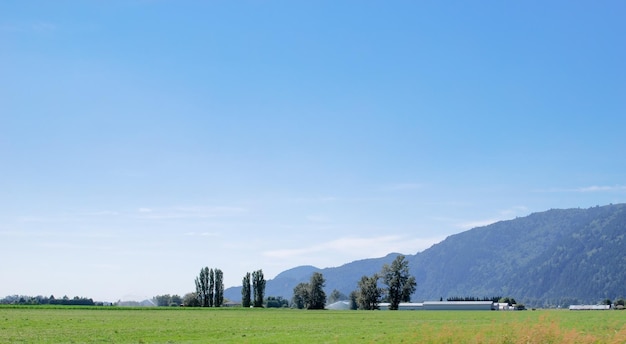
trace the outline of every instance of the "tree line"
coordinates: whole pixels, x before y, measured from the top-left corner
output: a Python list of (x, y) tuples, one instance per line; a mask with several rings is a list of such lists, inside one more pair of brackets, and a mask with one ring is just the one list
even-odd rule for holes
[[(358, 283), (358, 289), (352, 292), (349, 297), (351, 309), (356, 309), (369, 310), (378, 309), (378, 304), (385, 301), (390, 303), (389, 310), (397, 310), (400, 302), (409, 302), (411, 294), (415, 291), (416, 285), (415, 278), (409, 274), (408, 262), (403, 255), (399, 255), (390, 265), (385, 264), (380, 272), (370, 276), (363, 276)], [(300, 283), (294, 288), (292, 301), (293, 307), (301, 309), (324, 309), (327, 298), (323, 289), (325, 281), (321, 273), (315, 271), (312, 275), (309, 283)], [(329, 300), (334, 302), (347, 298), (342, 294), (334, 289)], [(380, 280), (387, 287), (382, 287), (378, 284)]]
[[(415, 291), (416, 285), (415, 278), (409, 274), (408, 262), (403, 255), (399, 255), (390, 265), (385, 264), (380, 272), (371, 276), (363, 276), (358, 283), (358, 289), (352, 292), (349, 298), (353, 309), (377, 309), (380, 302), (390, 302), (390, 310), (397, 310), (400, 302), (410, 301), (411, 294)], [(210, 269), (204, 266), (195, 280), (196, 292), (185, 295), (182, 301), (183, 306), (210, 307), (219, 307), (223, 305), (223, 272), (219, 269)], [(335, 289), (328, 298), (324, 290), (326, 280), (320, 272), (313, 272), (308, 283), (300, 283), (294, 287), (291, 306), (295, 308), (315, 310), (325, 308), (327, 300), (334, 302), (348, 298)], [(262, 270), (245, 273), (242, 279), (241, 300), (241, 307), (289, 307), (289, 302), (281, 297), (270, 296), (265, 299), (265, 290), (266, 282)], [(157, 304), (163, 306), (172, 305), (175, 296), (162, 295), (155, 297)], [(379, 287), (379, 280), (383, 283), (387, 287)]]
[(0, 304), (29, 305), (65, 305), (82, 306), (86, 306), (105, 305), (101, 302), (97, 303), (90, 298), (80, 297), (76, 296), (72, 298), (65, 296), (59, 299), (55, 298), (54, 295), (47, 297), (39, 295), (39, 296), (11, 295), (13, 296), (8, 296), (0, 300)]
[[(327, 296), (324, 290), (326, 280), (319, 271), (312, 274), (308, 283), (300, 283), (294, 287), (291, 302), (279, 296), (265, 296), (266, 281), (262, 269), (246, 273), (242, 278), (241, 307), (259, 307), (278, 308), (291, 307), (301, 309), (324, 309), (327, 302), (348, 301), (351, 309), (371, 310), (378, 309), (381, 302), (389, 302), (389, 310), (397, 310), (401, 302), (409, 302), (411, 294), (415, 291), (417, 285), (414, 277), (409, 274), (408, 262), (404, 255), (400, 255), (390, 264), (385, 264), (379, 272), (369, 276), (363, 275), (357, 284), (357, 289), (352, 291), (348, 297), (335, 289)], [(200, 271), (194, 282), (196, 290), (183, 296), (166, 294), (154, 296), (152, 302), (157, 306), (218, 307), (224, 306), (224, 292), (223, 273), (221, 269), (204, 267)], [(94, 302), (92, 298), (76, 297), (71, 299), (66, 296), (57, 300), (53, 295), (49, 297), (39, 296), (34, 297), (13, 295), (0, 299), (0, 304), (37, 305), (82, 305), (89, 306), (105, 305), (101, 302)], [(447, 301), (491, 301), (524, 307), (518, 303), (513, 298), (500, 296), (479, 298), (470, 296), (462, 297), (455, 296), (447, 298)], [(626, 301), (622, 297), (614, 302), (606, 298), (602, 303), (611, 305), (616, 309), (624, 309)], [(106, 305), (123, 304), (119, 301), (115, 304), (106, 303)]]
[(224, 290), (223, 277), (223, 271), (217, 268), (210, 270), (207, 266), (201, 269), (199, 276), (195, 279), (196, 293), (198, 304), (201, 307), (221, 307), (224, 300), (223, 294)]
[[(391, 264), (385, 264), (379, 273), (369, 276), (362, 276), (358, 283), (358, 289), (350, 293), (351, 307), (353, 309), (371, 310), (378, 309), (378, 305), (382, 302), (389, 302), (389, 310), (398, 310), (400, 302), (409, 302), (411, 294), (415, 291), (417, 284), (414, 277), (410, 275), (408, 263), (404, 255), (398, 255)], [(385, 286), (381, 288), (379, 281)]]
[[(154, 297), (158, 306), (171, 306), (202, 307), (222, 307), (225, 301), (224, 296), (224, 292), (223, 273), (221, 269), (204, 267), (200, 271), (199, 275), (195, 279), (195, 292), (189, 293), (182, 297), (176, 295), (170, 296), (169, 294), (163, 295), (158, 295)], [(245, 274), (242, 281), (242, 307), (263, 307), (268, 301), (264, 299), (266, 282), (262, 269), (251, 272)], [(271, 301), (277, 301), (274, 297)], [(282, 298), (278, 301), (282, 302)]]
[[(389, 309), (397, 309), (398, 304), (403, 301), (408, 301), (415, 288), (415, 280), (408, 272), (408, 263), (403, 256), (398, 256), (390, 266), (385, 265), (380, 273), (370, 277), (364, 276), (359, 283), (359, 289), (351, 294), (355, 309), (376, 309), (378, 303), (382, 300), (388, 300), (392, 305)], [(203, 267), (194, 281), (195, 287), (195, 292), (187, 293), (184, 297), (168, 294), (155, 296), (152, 301), (157, 306), (217, 307), (221, 307), (224, 303), (224, 294), (223, 271), (218, 268)], [(324, 292), (325, 280), (322, 274), (314, 271), (308, 283), (300, 283), (294, 289), (294, 293), (291, 304), (293, 308), (308, 309), (324, 309), (327, 301), (345, 300), (347, 297), (335, 289), (328, 298)], [(256, 270), (245, 274), (242, 280), (242, 299), (241, 306), (246, 307), (289, 307), (289, 301), (282, 298), (273, 296), (265, 297), (265, 291), (266, 281), (262, 270)], [(92, 299), (78, 298), (70, 299), (66, 297), (57, 300), (52, 296), (48, 298), (22, 298), (6, 303), (21, 304), (52, 304), (75, 305), (95, 305)], [(377, 284), (380, 278), (387, 288), (379, 288)]]
[(247, 308), (248, 307), (263, 307), (265, 291), (266, 281), (262, 270), (258, 270), (251, 273), (246, 273), (242, 280), (242, 306)]

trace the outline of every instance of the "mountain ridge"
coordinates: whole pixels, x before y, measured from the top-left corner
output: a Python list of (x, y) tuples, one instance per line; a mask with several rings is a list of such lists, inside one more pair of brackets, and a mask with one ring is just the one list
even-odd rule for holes
[[(416, 278), (417, 288), (411, 299), (415, 301), (430, 300), (455, 296), (512, 296), (528, 304), (540, 306), (563, 305), (579, 302), (597, 302), (604, 298), (613, 298), (626, 296), (626, 239), (626, 203), (588, 208), (553, 209), (470, 229), (453, 235), (423, 251), (406, 256), (412, 275)], [(399, 253), (391, 253), (384, 257), (359, 260), (336, 267), (320, 269), (312, 266), (296, 267), (283, 272), (267, 282), (266, 295), (291, 298), (293, 287), (300, 282), (306, 282), (314, 271), (322, 273), (326, 279), (326, 291), (336, 289), (347, 295), (356, 288), (357, 282), (363, 275), (372, 275), (394, 259)], [(241, 297), (236, 291), (238, 287), (226, 289), (225, 296), (236, 300)]]

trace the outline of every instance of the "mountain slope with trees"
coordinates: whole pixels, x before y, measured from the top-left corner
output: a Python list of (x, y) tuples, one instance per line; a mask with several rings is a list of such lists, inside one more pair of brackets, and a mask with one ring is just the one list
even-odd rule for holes
[(542, 305), (562, 305), (579, 302), (596, 302), (604, 298), (614, 298), (626, 294), (626, 242), (623, 237), (626, 232), (626, 205), (622, 204), (584, 209), (551, 210), (508, 221), (502, 221), (488, 226), (477, 228), (452, 236), (423, 252), (413, 256), (411, 260), (412, 271), (418, 282), (415, 298), (431, 299), (453, 295), (514, 295), (528, 303)]
[[(411, 275), (415, 277), (417, 287), (412, 297), (413, 301), (432, 300), (456, 296), (477, 296), (510, 295), (527, 304), (540, 306), (557, 305), (565, 306), (572, 303), (594, 303), (606, 298), (622, 297), (626, 295), (626, 203), (585, 209), (555, 209), (472, 229), (452, 236), (424, 251), (413, 255), (406, 255)], [(294, 288), (297, 284), (308, 280), (313, 272), (320, 272), (326, 277), (326, 291), (336, 289), (347, 295), (356, 288), (361, 276), (369, 276), (379, 271), (385, 264), (389, 264), (399, 255), (394, 253), (385, 257), (357, 261), (334, 268), (319, 269), (309, 266), (290, 269), (267, 281), (268, 295), (280, 296), (290, 299)], [(240, 296), (240, 288), (229, 288), (226, 295)]]

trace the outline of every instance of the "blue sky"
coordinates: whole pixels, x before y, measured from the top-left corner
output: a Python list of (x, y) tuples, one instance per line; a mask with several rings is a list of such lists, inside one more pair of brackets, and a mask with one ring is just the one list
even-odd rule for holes
[(262, 268), (269, 279), (288, 268), (306, 264), (327, 267), (394, 252), (413, 254), (453, 234), (478, 226), (553, 208), (587, 207), (626, 201), (626, 133), (626, 5), (621, 1), (477, 1), (3, 1), (0, 5), (0, 186), (1, 296), (12, 294), (85, 296), (101, 300), (133, 299), (194, 291), (193, 280), (203, 266), (222, 268), (227, 286), (238, 285), (246, 272)]

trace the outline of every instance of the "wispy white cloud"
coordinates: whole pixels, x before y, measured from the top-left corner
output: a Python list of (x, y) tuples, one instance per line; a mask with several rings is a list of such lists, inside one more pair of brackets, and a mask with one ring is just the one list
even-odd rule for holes
[(501, 219), (497, 218), (488, 218), (488, 219), (469, 221), (460, 222), (456, 224), (456, 227), (462, 229), (466, 230), (478, 227), (481, 227), (489, 225), (499, 221), (501, 221)]
[(572, 188), (559, 188), (539, 189), (534, 191), (537, 192), (554, 193), (565, 192), (589, 193), (596, 192), (626, 192), (626, 186), (622, 185), (615, 185), (611, 186), (601, 185), (593, 185), (589, 186)]
[(510, 208), (499, 211), (497, 215), (483, 219), (474, 220), (458, 221), (456, 223), (456, 227), (462, 229), (466, 230), (478, 227), (486, 226), (500, 221), (507, 220), (520, 215), (524, 215), (528, 212), (528, 208), (525, 206), (515, 206)]
[(90, 212), (86, 213), (86, 215), (95, 216), (116, 216), (120, 214), (119, 212), (115, 211), (105, 210), (101, 210), (103, 211), (98, 211)]
[(328, 216), (322, 215), (308, 215), (307, 217), (306, 215), (306, 220), (310, 222), (317, 223), (328, 223), (330, 222), (330, 218)]
[(290, 198), (286, 201), (293, 202), (314, 203), (323, 203), (337, 201), (338, 199), (337, 197), (329, 195), (325, 195), (327, 196), (322, 196), (300, 197)]
[(613, 192), (626, 191), (626, 186), (619, 185), (609, 186), (597, 186), (593, 185), (595, 186), (582, 187), (575, 190), (575, 191), (580, 192)]
[(191, 206), (189, 207), (176, 207), (156, 209), (143, 207), (143, 208), (138, 209), (138, 217), (142, 219), (151, 219), (155, 220), (162, 219), (200, 219), (205, 218), (228, 217), (241, 215), (247, 212), (247, 209), (241, 207), (219, 206)]
[(94, 264), (89, 264), (89, 266), (97, 270), (113, 270), (118, 271), (116, 270), (121, 270), (121, 266), (116, 264), (100, 263), (96, 263)]
[(508, 217), (509, 216), (517, 216), (521, 213), (527, 213), (529, 209), (525, 206), (513, 206), (513, 207), (503, 210), (500, 211), (500, 215)]
[(423, 188), (424, 186), (423, 184), (415, 183), (395, 183), (397, 184), (392, 184), (384, 186), (382, 190), (389, 191), (400, 191), (415, 190)]
[(208, 237), (216, 237), (220, 236), (220, 234), (216, 232), (189, 232), (185, 233), (185, 236)]
[(24, 216), (17, 218), (18, 222), (27, 223), (49, 223), (47, 224), (56, 223), (63, 223), (78, 222), (83, 221), (82, 216), (57, 215), (59, 216)]
[(47, 241), (43, 242), (39, 242), (34, 244), (34, 246), (42, 249), (63, 250), (69, 250), (84, 249), (85, 245), (83, 244), (75, 243), (64, 241)]
[(31, 215), (18, 217), (16, 221), (23, 223), (45, 223), (49, 224), (62, 223), (74, 223), (92, 221), (94, 217), (113, 217), (123, 215), (119, 212), (110, 210), (96, 210), (94, 211), (85, 211), (67, 212), (52, 214), (47, 214), (43, 216), (37, 215)]
[(76, 238), (99, 239), (112, 239), (119, 238), (121, 235), (113, 231), (100, 230), (94, 231), (60, 231), (38, 230), (5, 230), (0, 232), (0, 236), (18, 238), (46, 238), (67, 239)]
[(384, 200), (384, 198), (378, 197), (350, 197), (328, 196), (321, 196), (317, 197), (313, 196), (311, 197), (298, 197), (286, 199), (288, 202), (309, 203), (353, 203), (370, 202), (374, 202)]
[[(385, 235), (387, 236), (369, 237), (345, 237), (305, 247), (290, 249), (284, 249), (265, 251), (263, 255), (271, 258), (296, 260), (305, 259), (313, 260), (326, 257), (333, 257), (342, 256), (348, 259), (359, 259), (380, 256), (393, 252), (412, 254), (423, 250), (442, 240), (444, 237), (418, 238), (396, 235)], [(315, 264), (312, 261), (306, 264)]]
[(43, 231), (30, 231), (8, 230), (3, 230), (1, 231), (0, 232), (0, 236), (7, 237), (46, 237), (51, 236), (55, 233)]

